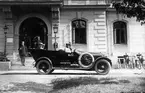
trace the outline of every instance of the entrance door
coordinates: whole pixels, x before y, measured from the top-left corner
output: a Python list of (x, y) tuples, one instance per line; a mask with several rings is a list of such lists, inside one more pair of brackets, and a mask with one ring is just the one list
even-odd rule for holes
[(21, 45), (21, 41), (25, 41), (25, 45), (29, 48), (33, 48), (34, 47), (34, 43), (33, 41), (36, 36), (39, 36), (41, 40), (45, 45), (45, 49), (49, 48), (48, 47), (48, 41), (47, 43), (48, 39), (47, 34), (48, 33), (46, 23), (45, 25), (44, 21), (36, 17), (30, 17), (23, 21), (20, 27), (19, 34), (19, 46)]

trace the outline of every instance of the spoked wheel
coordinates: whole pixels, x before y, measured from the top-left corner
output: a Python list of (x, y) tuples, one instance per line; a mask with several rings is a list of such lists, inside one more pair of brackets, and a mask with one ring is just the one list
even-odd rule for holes
[(103, 59), (99, 60), (95, 65), (95, 71), (98, 72), (96, 73), (100, 75), (104, 75), (108, 74), (111, 68), (110, 64), (107, 60)]
[(54, 71), (52, 68), (52, 65), (50, 61), (46, 60), (40, 60), (36, 66), (37, 72), (40, 74), (46, 75)]
[(131, 61), (129, 64), (129, 68), (132, 69), (134, 68), (133, 63)]
[(136, 63), (136, 68), (141, 69), (141, 64), (138, 60)]
[(94, 62), (94, 58), (92, 54), (88, 53), (84, 53), (80, 55), (78, 61), (79, 59), (79, 65), (84, 68), (88, 68), (92, 67)]
[(142, 66), (145, 70), (145, 61), (143, 61)]

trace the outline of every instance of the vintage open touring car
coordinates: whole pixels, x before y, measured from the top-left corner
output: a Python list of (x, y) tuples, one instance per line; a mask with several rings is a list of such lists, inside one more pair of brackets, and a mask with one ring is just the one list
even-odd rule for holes
[(70, 53), (66, 52), (63, 50), (53, 50), (37, 49), (29, 49), (29, 51), (34, 59), (35, 60), (35, 64), (34, 65), (36, 68), (39, 74), (47, 74), (51, 73), (56, 69), (74, 70), (87, 70), (91, 71), (93, 70), (97, 72), (97, 74), (101, 75), (105, 75), (108, 74), (111, 68), (112, 64), (111, 60), (105, 56), (101, 53), (94, 53), (82, 52), (75, 49), (74, 51)]

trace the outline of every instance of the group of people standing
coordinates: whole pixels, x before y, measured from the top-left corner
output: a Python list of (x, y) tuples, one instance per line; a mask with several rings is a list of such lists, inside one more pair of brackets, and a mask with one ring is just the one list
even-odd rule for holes
[(45, 45), (46, 44), (43, 44), (39, 36), (36, 36), (36, 38), (35, 36), (33, 40), (34, 44), (33, 48), (40, 49), (44, 49)]
[[(24, 41), (22, 41), (21, 44), (20, 48), (17, 50), (19, 50), (19, 54), (21, 61), (22, 66), (25, 66), (25, 58), (28, 54), (28, 50), (26, 46)], [(39, 36), (36, 36), (33, 40), (34, 44), (33, 48), (40, 49), (44, 49), (45, 45), (46, 44), (41, 43), (43, 42), (41, 41)]]

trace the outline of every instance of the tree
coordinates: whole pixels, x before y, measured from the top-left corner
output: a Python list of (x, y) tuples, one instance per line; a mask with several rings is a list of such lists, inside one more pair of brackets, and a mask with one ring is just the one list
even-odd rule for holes
[(141, 22), (141, 24), (145, 24), (145, 0), (121, 0), (117, 1), (119, 0), (114, 0), (113, 3), (113, 7), (116, 9), (117, 13), (121, 13), (124, 14), (129, 18), (135, 17), (137, 19), (135, 20)]

